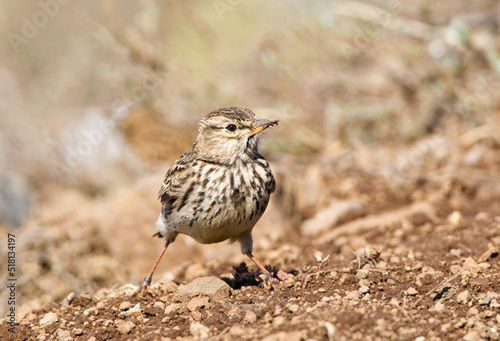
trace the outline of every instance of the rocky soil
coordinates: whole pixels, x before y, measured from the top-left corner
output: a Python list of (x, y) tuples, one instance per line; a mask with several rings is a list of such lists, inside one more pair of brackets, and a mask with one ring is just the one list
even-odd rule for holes
[[(184, 340), (202, 339), (225, 340), (241, 339), (286, 340), (493, 340), (500, 339), (500, 205), (500, 177), (497, 171), (484, 164), (480, 167), (465, 167), (454, 173), (453, 180), (441, 186), (431, 186), (429, 176), (426, 184), (409, 191), (419, 198), (410, 202), (344, 199), (325, 207), (300, 225), (297, 230), (266, 244), (258, 241), (265, 238), (256, 226), (257, 252), (267, 264), (272, 265), (279, 278), (274, 285), (265, 287), (251, 263), (248, 267), (235, 261), (217, 258), (204, 262), (187, 262), (153, 279), (151, 290), (146, 297), (132, 297), (136, 285), (123, 283), (111, 288), (103, 288), (94, 291), (66, 292), (63, 300), (27, 312), (20, 316), (13, 335), (9, 330), (9, 325), (4, 318), (0, 327), (1, 339), (26, 340)], [(348, 192), (356, 192), (366, 184), (351, 171), (342, 181), (360, 182)], [(379, 178), (373, 198), (391, 197)], [(277, 206), (283, 197), (290, 198), (292, 193), (278, 193), (273, 205)], [(449, 170), (445, 167), (432, 171), (441, 179)], [(485, 148), (484, 155), (498, 155), (498, 151)], [(462, 149), (448, 157), (464, 157)], [(269, 216), (261, 223), (269, 227)], [(155, 238), (148, 241), (152, 245), (157, 245)]]

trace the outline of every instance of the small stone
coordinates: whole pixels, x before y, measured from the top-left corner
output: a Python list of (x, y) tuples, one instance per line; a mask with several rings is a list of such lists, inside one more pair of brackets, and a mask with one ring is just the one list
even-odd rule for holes
[(208, 338), (210, 332), (209, 328), (198, 322), (192, 322), (189, 328), (190, 332), (195, 338), (204, 339)]
[(434, 306), (429, 309), (430, 311), (441, 312), (445, 310), (445, 305), (442, 303), (438, 301), (439, 302), (436, 302)]
[(63, 299), (62, 304), (66, 306), (67, 305), (71, 304), (71, 303), (74, 299), (76, 295), (75, 292), (71, 292), (65, 297), (67, 298)]
[(418, 292), (415, 288), (411, 287), (407, 289), (407, 294), (411, 296), (415, 296), (419, 293)]
[(179, 308), (179, 304), (172, 303), (166, 307), (164, 313), (167, 315), (171, 313), (172, 312), (177, 312)]
[(299, 305), (295, 304), (293, 304), (287, 309), (292, 313), (296, 313), (299, 309)]
[(127, 315), (129, 316), (136, 315), (141, 315), (142, 311), (140, 304), (141, 303), (137, 303), (136, 305), (127, 311)]
[(120, 334), (124, 335), (129, 334), (131, 330), (135, 327), (135, 324), (133, 322), (129, 321), (119, 320), (115, 320), (114, 323), (120, 333)]
[(83, 310), (83, 315), (86, 316), (93, 315), (97, 315), (98, 311), (99, 310), (95, 307), (91, 307), (89, 308), (84, 311)]
[(106, 308), (106, 306), (104, 302), (101, 301), (97, 303), (96, 308), (100, 310), (105, 310)]
[(160, 308), (161, 309), (165, 309), (165, 303), (161, 302), (162, 301), (158, 301), (154, 303), (153, 306), (154, 307)]
[(254, 323), (257, 319), (256, 313), (251, 310), (248, 310), (245, 315), (244, 318), (244, 322), (250, 323)]
[(209, 298), (205, 296), (201, 297), (196, 297), (192, 299), (187, 303), (187, 307), (191, 312), (196, 310), (200, 308), (208, 307), (209, 305)]
[(45, 326), (53, 323), (58, 322), (58, 318), (57, 314), (50, 312), (51, 313), (46, 313), (42, 318), (39, 323), (40, 326)]
[(73, 332), (75, 335), (75, 336), (79, 336), (83, 335), (84, 332), (82, 328), (75, 328), (74, 327)]
[(285, 317), (281, 316), (277, 316), (273, 321), (273, 326), (277, 327), (282, 326), (285, 322), (286, 321)]
[(263, 316), (261, 320), (264, 322), (268, 323), (272, 323), (272, 317), (270, 313), (271, 312), (266, 312), (264, 316)]
[(395, 307), (399, 307), (401, 304), (401, 302), (397, 299), (396, 298), (392, 298), (389, 303), (391, 305)]
[(478, 315), (479, 313), (478, 309), (476, 307), (472, 307), (468, 310), (467, 315)]
[(354, 290), (352, 291), (346, 291), (346, 298), (349, 300), (355, 300), (359, 299), (360, 295), (358, 291)]
[(230, 289), (229, 285), (225, 282), (218, 278), (213, 276), (208, 277), (204, 277), (198, 278), (187, 284), (179, 286), (178, 291), (180, 295), (185, 295), (189, 297), (200, 295), (205, 295), (214, 301), (219, 301), (224, 300), (229, 297)]
[(85, 291), (80, 294), (80, 298), (89, 299), (87, 300), (92, 300), (92, 294), (90, 292), (86, 291)]
[(327, 290), (324, 288), (319, 288), (318, 291), (320, 293), (325, 293)]
[(480, 341), (484, 339), (479, 335), (479, 333), (478, 332), (473, 330), (474, 331), (471, 331), (464, 336), (462, 340), (465, 341)]
[(478, 264), (479, 268), (484, 271), (489, 269), (491, 268), (491, 264), (487, 262), (483, 262)]
[(357, 279), (364, 279), (368, 278), (369, 274), (369, 270), (367, 269), (361, 269), (357, 271), (356, 276)]
[(466, 271), (473, 275), (476, 275), (480, 273), (481, 271), (481, 270), (478, 264), (475, 260), (470, 257), (469, 257), (464, 261), (464, 265), (463, 266), (465, 267)]
[(282, 285), (287, 288), (290, 288), (294, 286), (296, 281), (296, 277), (295, 276), (291, 274), (287, 274), (284, 281), (283, 281)]
[(498, 256), (499, 252), (497, 248), (493, 247), (491, 247), (483, 253), (478, 259), (478, 262), (485, 262), (494, 257)]
[(120, 304), (119, 309), (123, 311), (126, 310), (130, 309), (132, 307), (132, 303), (127, 301), (124, 301)]
[(496, 309), (500, 308), (500, 302), (498, 301), (496, 300), (498, 299), (492, 299), (490, 303), (490, 307)]
[(462, 254), (462, 250), (458, 249), (452, 249), (448, 252), (453, 256), (460, 257)]
[(470, 298), (470, 295), (468, 290), (465, 290), (457, 295), (456, 298), (457, 302), (463, 304), (467, 304)]
[(358, 291), (358, 292), (360, 295), (364, 295), (370, 292), (370, 291), (369, 287), (365, 286), (361, 286)]
[(104, 327), (108, 327), (112, 325), (113, 324), (113, 320), (106, 320), (102, 322), (102, 324)]
[(59, 329), (57, 333), (57, 340), (60, 341), (69, 341), (74, 339), (72, 338), (69, 330), (67, 330)]
[(463, 218), (462, 214), (458, 211), (454, 211), (448, 216), (447, 220), (451, 225), (456, 226), (460, 225), (462, 223), (463, 219)]
[(497, 293), (493, 292), (488, 292), (488, 293), (480, 295), (480, 297), (479, 302), (478, 300), (479, 305), (490, 305), (493, 299), (499, 298), (497, 297), (499, 296)]

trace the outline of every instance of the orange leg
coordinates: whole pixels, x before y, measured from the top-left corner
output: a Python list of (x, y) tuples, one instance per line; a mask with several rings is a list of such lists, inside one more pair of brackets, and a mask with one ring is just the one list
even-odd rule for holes
[(266, 277), (271, 275), (270, 274), (269, 271), (267, 271), (263, 265), (254, 257), (252, 253), (249, 252), (245, 254), (256, 264)]
[(146, 291), (150, 284), (152, 280), (153, 273), (154, 273), (170, 242), (167, 241), (162, 249), (161, 253), (159, 255), (150, 271), (145, 277), (143, 281), (136, 291), (134, 292), (133, 296), (139, 294), (140, 296), (144, 296), (146, 292)]

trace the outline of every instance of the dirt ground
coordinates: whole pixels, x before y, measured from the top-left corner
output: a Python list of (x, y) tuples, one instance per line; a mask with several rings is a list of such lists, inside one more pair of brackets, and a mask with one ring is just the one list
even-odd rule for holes
[[(493, 1), (387, 2), (333, 1), (304, 5), (299, 1), (273, 4), (231, 1), (195, 2), (125, 1), (113, 4), (71, 2), (60, 6), (48, 24), (10, 56), (12, 46), (0, 49), (0, 65), (2, 102), (0, 106), (0, 234), (15, 239), (15, 270), (2, 273), (0, 292), (0, 340), (405, 340), (500, 340), (500, 45), (498, 3)], [(263, 283), (253, 263), (240, 253), (238, 244), (200, 245), (182, 235), (168, 248), (146, 297), (131, 296), (161, 250), (162, 240), (151, 237), (161, 207), (155, 196), (170, 164), (191, 146), (199, 118), (215, 108), (235, 105), (249, 107), (261, 118), (279, 119), (280, 123), (263, 134), (260, 151), (269, 161), (278, 185), (268, 208), (254, 229), (254, 254), (275, 274), (273, 283)], [(0, 1), (1, 5), (14, 13), (1, 33), (22, 33), (22, 24), (44, 9), (37, 5)], [(9, 318), (9, 278), (15, 278), (16, 323), (11, 326)], [(8, 265), (9, 239), (2, 237), (0, 261)]]
[[(151, 294), (144, 298), (130, 297), (136, 286), (123, 282), (112, 288), (101, 288), (92, 292), (65, 293), (68, 297), (61, 303), (48, 304), (24, 314), (19, 320), (13, 338), (5, 318), (0, 327), (2, 339), (29, 340), (57, 339), (102, 340), (234, 339), (297, 340), (305, 339), (328, 340), (494, 340), (500, 338), (500, 267), (499, 260), (500, 238), (500, 175), (498, 169), (498, 150), (482, 147), (482, 156), (475, 166), (463, 166), (447, 180), (447, 186), (433, 186), (429, 173), (441, 179), (449, 176), (447, 167), (420, 174), (423, 178), (408, 192), (419, 199), (391, 199), (381, 179), (368, 179), (352, 170), (342, 176), (339, 186), (348, 181), (355, 186), (348, 189), (350, 195), (367, 187), (380, 188), (370, 194), (367, 200), (344, 199), (324, 208), (300, 225), (301, 230), (288, 236), (282, 234), (267, 246), (259, 242), (260, 228), (272, 228), (271, 218), (263, 219), (263, 226), (256, 226), (257, 253), (265, 262), (289, 274), (273, 288), (264, 288), (255, 272), (247, 272), (234, 261), (217, 258), (204, 263), (188, 262), (161, 276), (154, 277)], [(233, 286), (229, 293), (220, 297), (213, 297), (203, 292), (190, 296), (180, 295), (178, 286), (204, 276), (217, 276)], [(447, 149), (447, 160), (466, 157), (462, 148), (450, 149), (450, 144), (442, 144), (439, 148)], [(290, 204), (293, 193), (276, 193), (273, 205), (277, 207), (282, 199)], [(151, 238), (147, 247), (160, 246), (156, 239)], [(224, 249), (224, 245), (215, 245), (204, 247)], [(434, 164), (431, 155), (427, 164)], [(132, 282), (137, 285), (141, 277)]]

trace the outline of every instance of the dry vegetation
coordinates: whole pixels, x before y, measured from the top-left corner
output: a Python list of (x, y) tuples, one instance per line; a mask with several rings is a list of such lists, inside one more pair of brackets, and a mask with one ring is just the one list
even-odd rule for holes
[[(0, 31), (5, 38), (0, 53), (0, 233), (16, 235), (17, 324), (12, 335), (7, 319), (0, 320), (0, 339), (81, 339), (242, 339), (393, 340), (500, 339), (500, 307), (500, 65), (499, 12), (497, 2), (428, 1), (327, 2), (279, 1), (269, 4), (246, 1), (162, 1), (13, 2), (0, 0)], [(217, 107), (246, 106), (262, 117), (281, 120), (262, 140), (261, 152), (269, 159), (279, 186), (264, 217), (255, 228), (255, 252), (263, 261), (290, 273), (278, 291), (248, 285), (253, 275), (236, 266), (244, 259), (236, 245), (200, 245), (180, 236), (168, 251), (155, 277), (154, 296), (143, 299), (129, 297), (157, 254), (162, 242), (151, 238), (159, 208), (155, 195), (168, 165), (190, 147), (199, 118)], [(225, 279), (233, 288), (220, 298), (183, 295), (179, 286), (206, 275)], [(3, 317), (8, 313), (6, 277), (1, 273), (0, 310)], [(2, 238), (0, 259), (7, 264), (7, 238)]]

